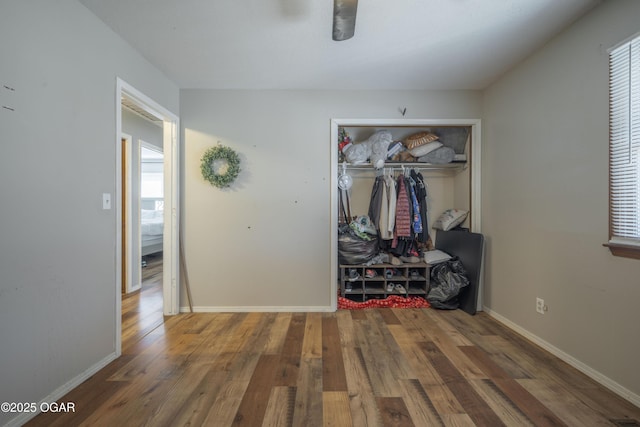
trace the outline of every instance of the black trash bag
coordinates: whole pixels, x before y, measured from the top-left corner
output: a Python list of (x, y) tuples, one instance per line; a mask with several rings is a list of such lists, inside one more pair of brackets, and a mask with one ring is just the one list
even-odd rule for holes
[(377, 236), (370, 235), (371, 240), (365, 240), (360, 237), (347, 225), (339, 227), (338, 244), (338, 256), (340, 264), (365, 264), (379, 253), (378, 240)]
[(466, 271), (462, 263), (456, 256), (446, 261), (437, 264), (431, 268), (430, 275), (430, 288), (426, 298), (432, 307), (440, 309), (457, 309), (459, 306), (458, 296), (462, 288), (468, 286), (469, 282)]

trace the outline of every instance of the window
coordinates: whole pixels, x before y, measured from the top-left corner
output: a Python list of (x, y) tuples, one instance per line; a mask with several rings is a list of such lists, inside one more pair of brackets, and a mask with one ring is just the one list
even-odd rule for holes
[(163, 164), (155, 161), (143, 161), (141, 164), (141, 198), (163, 198)]
[[(140, 149), (140, 195), (143, 200), (143, 207), (146, 209), (163, 210), (164, 204), (163, 198), (164, 188), (164, 173), (163, 154), (156, 148), (145, 143), (141, 143), (148, 146), (142, 145)], [(153, 206), (149, 205), (153, 202)]]
[(640, 258), (640, 34), (609, 51), (609, 156), (610, 178), (609, 186), (610, 202), (610, 239), (608, 245), (614, 255), (636, 258)]

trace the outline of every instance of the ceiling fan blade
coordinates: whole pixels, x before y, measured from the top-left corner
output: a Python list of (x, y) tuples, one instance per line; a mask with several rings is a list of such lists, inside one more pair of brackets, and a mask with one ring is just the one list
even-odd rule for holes
[(333, 33), (333, 40), (338, 41), (346, 40), (354, 36), (358, 0), (334, 0)]

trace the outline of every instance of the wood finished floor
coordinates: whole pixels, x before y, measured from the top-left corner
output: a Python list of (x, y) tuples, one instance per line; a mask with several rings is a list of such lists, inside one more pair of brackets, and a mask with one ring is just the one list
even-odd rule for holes
[[(640, 410), (607, 390), (563, 362), (481, 313), (473, 317), (461, 311), (439, 311), (431, 309), (377, 309), (328, 313), (190, 313), (166, 318), (155, 326), (155, 318), (132, 296), (125, 298), (123, 355), (60, 400), (75, 403), (75, 414), (41, 414), (26, 425), (39, 426), (349, 426), (639, 426)], [(159, 282), (140, 292), (159, 292)]]
[(142, 268), (141, 276), (142, 282), (141, 290), (123, 296), (122, 303), (122, 348), (124, 353), (133, 345), (155, 329), (161, 326), (164, 322), (163, 311), (162, 282), (162, 266), (163, 258), (161, 253), (157, 254), (146, 256), (147, 266)]

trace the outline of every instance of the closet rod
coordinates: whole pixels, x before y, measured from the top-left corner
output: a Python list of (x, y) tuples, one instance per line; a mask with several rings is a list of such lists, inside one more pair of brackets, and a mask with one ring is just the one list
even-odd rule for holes
[[(391, 162), (387, 162), (384, 167), (384, 169), (400, 170), (407, 169), (441, 170), (445, 171), (448, 170), (462, 170), (466, 168), (466, 163), (456, 162), (457, 163), (440, 164), (436, 164), (412, 162), (401, 163)], [(360, 164), (351, 164), (347, 162), (341, 162), (339, 166), (349, 169), (366, 169), (375, 170), (370, 163)]]

